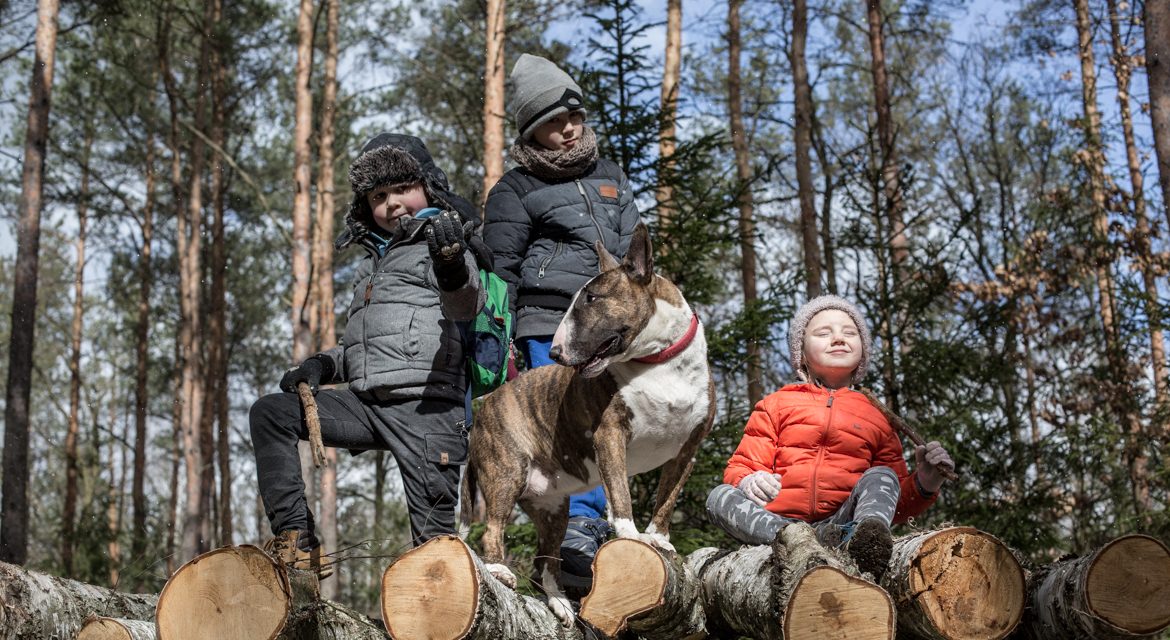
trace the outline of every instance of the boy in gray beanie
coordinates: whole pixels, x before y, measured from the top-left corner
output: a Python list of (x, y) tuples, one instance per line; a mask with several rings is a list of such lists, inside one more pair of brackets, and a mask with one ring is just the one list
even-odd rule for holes
[[(519, 166), (507, 172), (491, 190), (486, 203), (484, 240), (494, 254), (499, 273), (507, 282), (515, 315), (515, 341), (530, 368), (553, 363), (548, 356), (552, 337), (575, 292), (600, 272), (594, 242), (600, 242), (619, 260), (627, 252), (639, 215), (627, 177), (616, 163), (599, 157), (594, 132), (586, 122), (585, 100), (580, 86), (566, 73), (546, 58), (522, 53), (511, 70), (509, 111), (519, 132), (509, 154)], [(570, 594), (585, 593), (592, 582), (591, 558), (609, 533), (609, 524), (600, 518), (606, 507), (604, 491), (600, 489), (570, 498), (570, 523), (562, 550), (562, 584)]]
[[(476, 260), (469, 246), (472, 222), (465, 222), (459, 212), (466, 201), (447, 191), (446, 177), (434, 164), (423, 143), (410, 135), (383, 134), (366, 143), (352, 164), (349, 175), (353, 198), (337, 247), (357, 244), (367, 252), (356, 269), (342, 344), (314, 355), (284, 373), (279, 392), (263, 396), (252, 405), (249, 416), (260, 494), (275, 537), (271, 548), (282, 563), (327, 575), (331, 568), (322, 559), (312, 514), (306, 503), (297, 444), (309, 438), (297, 387), (306, 382), (315, 397), (323, 444), (356, 452), (388, 449), (399, 464), (408, 508), (412, 540), (416, 545), (440, 534), (455, 534), (454, 515), (461, 464), (466, 462), (467, 444), (464, 403), (468, 383), (459, 323), (473, 319), (484, 303)], [(318, 390), (321, 384), (343, 384), (343, 388)]]
[(813, 523), (819, 540), (827, 546), (843, 546), (861, 569), (880, 579), (887, 567), (892, 549), (891, 525), (922, 513), (933, 503), (944, 481), (943, 470), (954, 463), (938, 441), (915, 448), (917, 473), (911, 474), (904, 459), (901, 441), (882, 413), (862, 394), (850, 388), (863, 379), (873, 350), (868, 329), (858, 308), (840, 297), (828, 295), (812, 299), (794, 314), (789, 331), (790, 362), (803, 383), (786, 386), (758, 402), (745, 427), (744, 434), (724, 473), (724, 483), (712, 490), (707, 502), (708, 516), (735, 539), (750, 544), (769, 544), (788, 523), (799, 521)]

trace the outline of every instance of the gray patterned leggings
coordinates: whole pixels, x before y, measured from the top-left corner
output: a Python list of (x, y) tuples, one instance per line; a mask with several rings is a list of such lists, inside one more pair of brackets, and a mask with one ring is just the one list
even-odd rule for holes
[[(746, 544), (770, 544), (778, 532), (788, 524), (799, 520), (778, 515), (759, 506), (753, 502), (740, 490), (728, 484), (720, 484), (710, 494), (705, 505), (709, 519), (735, 539)], [(827, 523), (845, 525), (869, 518), (879, 518), (889, 527), (892, 521), (900, 495), (900, 485), (894, 470), (884, 466), (869, 468), (860, 478), (847, 499), (832, 515), (814, 524)]]

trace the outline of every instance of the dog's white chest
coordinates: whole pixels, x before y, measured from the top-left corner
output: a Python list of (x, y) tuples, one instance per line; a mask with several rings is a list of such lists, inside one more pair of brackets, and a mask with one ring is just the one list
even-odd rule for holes
[(629, 410), (630, 420), (630, 439), (627, 451), (627, 468), (631, 475), (651, 470), (676, 457), (682, 447), (693, 431), (705, 424), (710, 402), (708, 392), (709, 372), (704, 341), (677, 358), (682, 361), (673, 366), (661, 365), (623, 367), (624, 371), (615, 373), (618, 378), (621, 398)]

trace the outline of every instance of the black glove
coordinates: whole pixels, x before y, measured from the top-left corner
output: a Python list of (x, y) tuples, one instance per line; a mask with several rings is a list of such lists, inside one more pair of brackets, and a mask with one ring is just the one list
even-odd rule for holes
[(311, 392), (315, 395), (318, 391), (322, 380), (331, 381), (335, 373), (335, 368), (331, 359), (317, 355), (307, 359), (297, 366), (287, 370), (280, 381), (279, 387), (282, 391), (296, 393), (298, 384), (305, 381), (309, 384)]
[(468, 279), (468, 271), (465, 265), (464, 257), (467, 247), (466, 239), (474, 223), (463, 224), (458, 213), (445, 211), (430, 219), (425, 230), (428, 246), (437, 280), (441, 288), (446, 291), (452, 291), (464, 285)]

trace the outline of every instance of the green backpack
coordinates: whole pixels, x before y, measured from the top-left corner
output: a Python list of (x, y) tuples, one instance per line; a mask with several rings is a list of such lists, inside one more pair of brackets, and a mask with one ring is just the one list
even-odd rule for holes
[(513, 322), (508, 293), (508, 284), (493, 271), (489, 250), (479, 242), (478, 238), (468, 243), (477, 261), (481, 286), (486, 295), (484, 306), (474, 319), (468, 323), (464, 335), (464, 344), (473, 397), (479, 397), (502, 385), (507, 379), (512, 350), (511, 341)]

